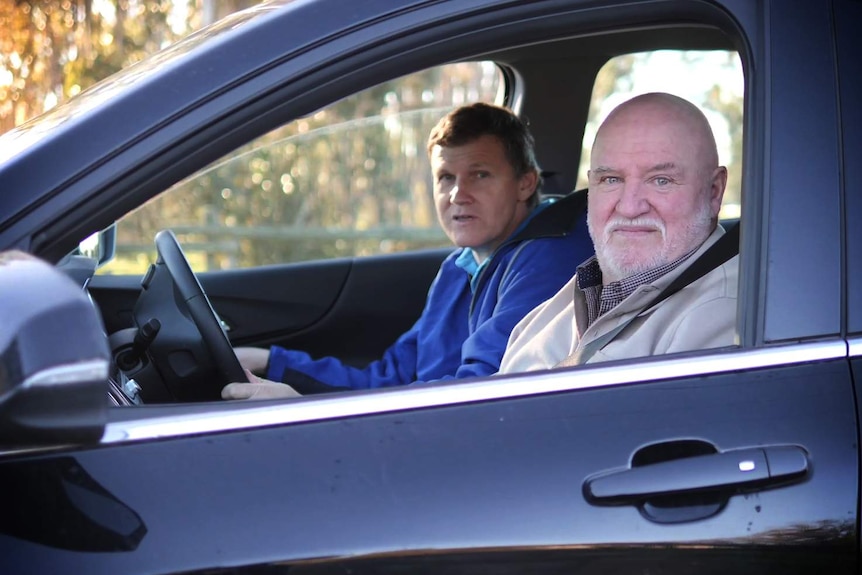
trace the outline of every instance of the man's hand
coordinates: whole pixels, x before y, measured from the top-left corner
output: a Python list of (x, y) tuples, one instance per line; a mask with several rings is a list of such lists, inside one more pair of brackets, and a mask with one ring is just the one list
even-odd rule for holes
[(287, 384), (274, 382), (254, 376), (253, 374), (246, 370), (247, 375), (249, 379), (249, 383), (232, 383), (225, 386), (222, 390), (221, 394), (222, 398), (227, 400), (236, 399), (255, 399), (260, 400), (264, 399), (291, 398), (301, 397), (302, 396)]
[(267, 367), (269, 356), (269, 350), (255, 347), (234, 347), (237, 358), (244, 369), (255, 374), (264, 375)]

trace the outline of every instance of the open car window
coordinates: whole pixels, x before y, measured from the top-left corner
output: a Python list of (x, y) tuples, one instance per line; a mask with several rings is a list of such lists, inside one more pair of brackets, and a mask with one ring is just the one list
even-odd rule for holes
[(99, 273), (114, 274), (143, 273), (155, 257), (151, 239), (160, 229), (171, 228), (179, 238), (194, 270), (199, 272), (324, 259), (382, 254), (451, 245), (438, 225), (431, 196), (431, 177), (425, 143), (432, 126), (453, 107), (473, 101), (499, 103), (506, 88), (502, 73), (492, 61), (446, 64), (402, 77), (355, 94), (257, 138), (176, 185), (118, 222), (117, 257)]
[[(359, 369), (377, 359), (419, 316), (440, 256), (418, 263), (386, 259), (393, 252), (452, 246), (438, 225), (431, 195), (431, 175), (424, 143), (433, 125), (456, 105), (477, 101), (505, 103), (502, 95), (519, 93), (512, 82), (521, 77), (504, 63), (484, 61), (450, 64), (411, 74), (357, 93), (259, 137), (179, 183), (119, 222), (118, 258), (103, 271), (108, 274), (143, 272), (155, 258), (149, 238), (166, 227), (174, 231), (195, 273), (267, 268), (258, 275), (240, 275), (237, 281), (204, 284), (220, 321), (234, 344), (265, 348), (275, 345), (308, 353), (312, 358), (333, 357)], [(651, 91), (667, 91), (687, 98), (706, 112), (719, 146), (719, 160), (732, 175), (720, 217), (733, 221), (740, 216), (743, 78), (739, 55), (729, 50), (690, 51), (659, 50), (619, 55), (603, 64), (593, 82), (584, 134), (569, 134), (569, 147), (581, 157), (575, 189), (585, 188), (590, 148), (598, 126), (612, 108), (632, 96)], [(533, 108), (526, 119), (548, 134), (548, 116)], [(325, 268), (301, 264), (336, 260)], [(368, 258), (368, 264), (352, 260), (358, 256)], [(264, 288), (277, 285), (278, 295)]]

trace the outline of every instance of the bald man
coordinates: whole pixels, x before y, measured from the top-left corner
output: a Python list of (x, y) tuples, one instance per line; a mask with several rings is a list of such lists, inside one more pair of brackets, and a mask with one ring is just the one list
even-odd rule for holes
[(652, 305), (662, 291), (725, 233), (717, 220), (727, 179), (726, 167), (719, 166), (714, 136), (703, 113), (688, 101), (669, 94), (653, 93), (632, 98), (615, 109), (600, 127), (593, 144), (589, 174), (588, 227), (597, 254), (579, 266), (574, 277), (556, 295), (530, 312), (512, 331), (499, 373), (509, 373), (733, 345), (736, 341), (736, 306), (738, 275), (738, 255), (657, 304)]

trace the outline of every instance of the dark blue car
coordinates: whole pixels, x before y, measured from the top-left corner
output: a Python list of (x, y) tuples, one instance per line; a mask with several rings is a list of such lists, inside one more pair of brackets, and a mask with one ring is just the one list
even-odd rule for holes
[[(862, 52), (858, 38), (862, 4), (855, 0), (780, 2), (772, 0), (301, 0), (269, 3), (227, 17), (0, 138), (0, 570), (7, 574), (96, 573), (484, 574), (859, 573), (859, 381), (862, 376)], [(451, 250), (434, 222), (424, 144), (428, 128), (452, 106), (481, 99), (507, 105), (529, 121), (549, 191), (564, 193), (581, 188), (588, 143), (607, 108), (639, 90), (673, 90), (707, 110), (732, 176), (722, 217), (739, 222), (741, 263), (737, 346), (446, 384), (316, 395), (284, 401), (220, 401), (222, 385), (245, 377), (231, 347), (281, 345), (362, 365), (375, 357), (416, 320), (439, 264)]]

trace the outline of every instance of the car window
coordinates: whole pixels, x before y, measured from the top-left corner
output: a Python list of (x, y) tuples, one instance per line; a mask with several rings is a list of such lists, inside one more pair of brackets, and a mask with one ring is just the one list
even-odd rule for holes
[(721, 213), (721, 218), (739, 218), (741, 201), (740, 191), (742, 167), (744, 77), (740, 58), (736, 52), (719, 50), (703, 51), (659, 50), (622, 55), (609, 60), (598, 73), (594, 86), (588, 122), (585, 130), (577, 185), (578, 189), (586, 188), (590, 159), (590, 152), (596, 131), (609, 112), (623, 101), (640, 94), (656, 91), (668, 92), (687, 99), (699, 107), (706, 114), (716, 139), (720, 164), (728, 167), (728, 181)]
[[(350, 367), (361, 367), (382, 356), (397, 338), (417, 323), (444, 250), (433, 252), (433, 259), (393, 258), (410, 266), (390, 266), (390, 258), (369, 258), (323, 266), (272, 266), (285, 263), (380, 254), (451, 245), (438, 226), (431, 194), (431, 173), (425, 150), (427, 135), (439, 118), (458, 105), (476, 101), (517, 102), (518, 86), (506, 86), (500, 69), (493, 61), (443, 65), (370, 87), (264, 134), (177, 184), (118, 222), (116, 260), (105, 269), (118, 274), (143, 274), (154, 259), (152, 239), (160, 229), (173, 229), (195, 272), (257, 268), (248, 274), (216, 274), (206, 290), (234, 346), (266, 348), (272, 345), (306, 354), (310, 358), (334, 357)], [(592, 82), (581, 82), (582, 89), (568, 88), (575, 98), (533, 98), (542, 104), (525, 111), (528, 121), (550, 133), (558, 124), (552, 114), (541, 113), (571, 104), (584, 131), (561, 131), (568, 159), (583, 147), (581, 174), (584, 178), (596, 129), (610, 110), (638, 93), (658, 91), (674, 92), (706, 111), (717, 135), (720, 158), (737, 184), (725, 196), (725, 217), (740, 216), (739, 182), (742, 135), (743, 76), (739, 57), (734, 51), (638, 51), (609, 60)], [(537, 94), (554, 94), (555, 82), (545, 77), (518, 75), (519, 64), (529, 73), (529, 65), (503, 59), (507, 77), (522, 78)], [(304, 275), (285, 280), (283, 274), (298, 270)], [(650, 352), (634, 351), (625, 358), (648, 356)], [(604, 360), (624, 359), (606, 353)]]
[(111, 274), (142, 274), (155, 256), (151, 241), (157, 231), (168, 227), (176, 233), (195, 272), (352, 256), (362, 256), (451, 245), (438, 225), (431, 195), (431, 174), (424, 143), (432, 126), (453, 107), (475, 101), (500, 102), (504, 87), (501, 72), (493, 62), (468, 62), (439, 66), (375, 86), (269, 132), (176, 185), (118, 222), (116, 258), (99, 272)]

